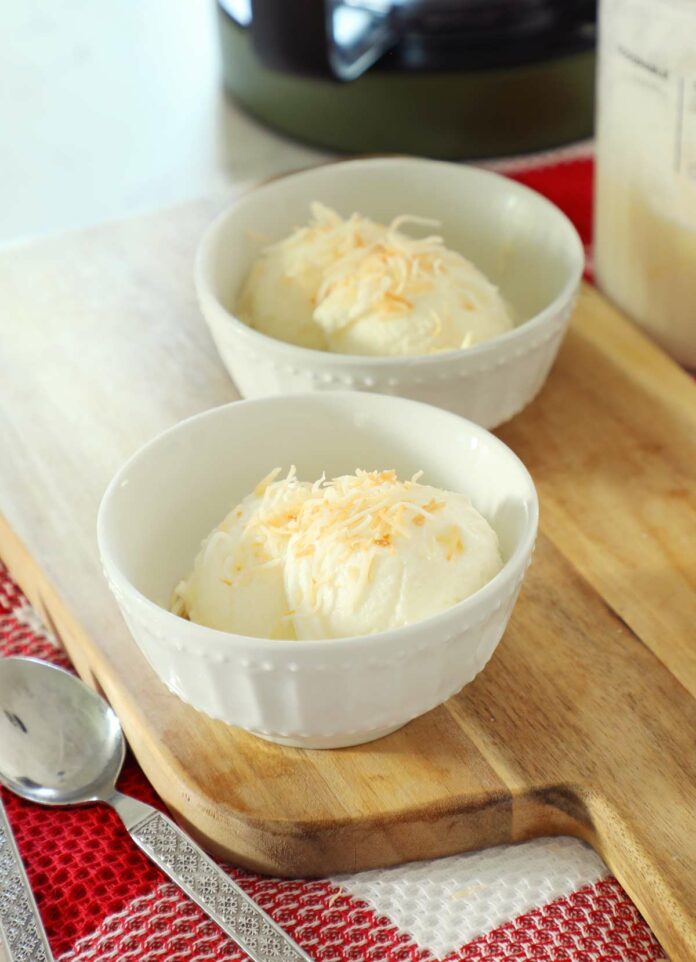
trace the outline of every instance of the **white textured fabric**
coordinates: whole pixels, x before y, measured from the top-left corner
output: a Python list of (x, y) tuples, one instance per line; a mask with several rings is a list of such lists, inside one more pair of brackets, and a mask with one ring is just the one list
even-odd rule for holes
[(607, 876), (608, 870), (597, 854), (582, 842), (564, 837), (537, 840), (519, 845), (503, 846), (474, 853), (333, 878), (334, 882), (354, 896), (364, 900), (378, 912), (386, 915), (402, 930), (409, 933), (420, 946), (440, 957), (517, 916)]

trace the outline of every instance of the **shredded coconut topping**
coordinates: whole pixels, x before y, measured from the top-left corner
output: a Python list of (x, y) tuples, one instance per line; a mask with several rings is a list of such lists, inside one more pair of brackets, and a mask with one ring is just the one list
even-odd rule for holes
[(482, 585), (501, 566), (496, 534), (465, 497), (420, 483), (422, 471), (402, 482), (394, 470), (356, 470), (355, 474), (308, 482), (300, 481), (293, 466), (284, 479), (277, 468), (265, 476), (203, 542), (190, 577), (176, 585), (171, 610), (200, 623), (264, 637), (293, 638), (333, 636), (332, 619), (338, 619), (340, 633), (351, 634), (351, 618), (361, 619), (359, 633), (379, 630), (379, 624), (408, 623), (417, 611), (441, 610)]
[[(445, 502), (432, 499), (424, 505), (417, 502), (417, 492), (423, 488), (417, 483), (422, 471), (409, 480), (400, 482), (394, 470), (374, 471), (357, 470), (354, 475), (341, 476), (328, 481), (322, 478), (312, 486), (311, 493), (295, 512), (275, 509), (274, 502), (285, 498), (274, 498), (274, 490), (283, 486), (297, 484), (293, 469), (284, 482), (277, 482), (265, 489), (262, 505), (246, 525), (247, 532), (256, 529), (262, 532), (266, 545), (273, 545), (278, 557), (285, 551), (296, 558), (311, 558), (313, 563), (310, 602), (311, 608), (318, 605), (321, 586), (331, 580), (335, 565), (358, 560), (358, 591), (364, 589), (371, 580), (373, 561), (379, 552), (386, 551), (392, 554), (396, 551), (395, 541), (412, 538), (413, 527), (421, 527), (445, 506)], [(320, 542), (323, 551), (315, 553)]]
[(338, 477), (328, 481), (323, 477), (313, 484), (309, 495), (296, 510), (288, 511), (281, 489), (299, 485), (293, 467), (284, 481), (270, 483), (281, 470), (277, 469), (259, 483), (255, 493), (262, 498), (262, 503), (247, 523), (245, 530), (261, 529), (269, 541), (293, 538), (291, 549), (297, 556), (312, 554), (318, 541), (332, 540), (344, 547), (346, 555), (369, 550), (374, 546), (393, 548), (393, 541), (396, 536), (410, 537), (408, 523), (421, 525), (435, 512), (444, 507), (444, 503), (432, 500), (424, 507), (413, 498), (414, 489), (422, 488), (418, 483), (422, 471), (402, 483), (393, 470), (375, 471), (357, 470), (355, 474)]
[[(292, 341), (292, 324), (286, 329), (275, 320), (255, 316), (255, 306), (263, 296), (266, 306), (277, 281), (277, 273), (265, 273), (261, 265), (274, 263), (281, 272), (281, 282), (296, 284), (304, 293), (308, 311), (302, 325), (313, 325), (314, 337), (323, 338), (329, 350), (354, 350), (358, 353), (428, 353), (465, 347), (510, 328), (513, 323), (496, 287), (462, 255), (446, 247), (442, 237), (434, 234), (416, 239), (401, 232), (402, 225), (439, 226), (439, 221), (408, 214), (399, 215), (388, 225), (379, 224), (355, 213), (345, 220), (325, 205), (312, 203), (310, 225), (296, 229), (289, 237), (267, 248), (251, 272), (240, 299), (239, 314), (261, 330), (272, 323), (274, 330), (287, 331), (287, 339)], [(356, 335), (357, 322), (367, 322), (372, 330), (363, 329)], [(378, 333), (377, 328), (386, 324), (389, 329)], [(277, 311), (284, 310), (279, 301)]]

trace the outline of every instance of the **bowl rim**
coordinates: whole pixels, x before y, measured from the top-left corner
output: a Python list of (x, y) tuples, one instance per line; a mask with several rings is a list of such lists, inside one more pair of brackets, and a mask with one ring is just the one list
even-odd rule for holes
[[(585, 267), (585, 249), (577, 230), (572, 222), (562, 210), (541, 194), (521, 183), (496, 172), (466, 164), (396, 155), (387, 157), (350, 159), (319, 164), (275, 178), (271, 181), (251, 187), (216, 216), (205, 230), (198, 243), (194, 261), (194, 278), (197, 295), (204, 316), (202, 301), (209, 297), (230, 325), (252, 345), (264, 350), (273, 349), (283, 351), (300, 363), (311, 359), (315, 364), (343, 368), (359, 365), (372, 369), (381, 368), (391, 369), (406, 365), (432, 367), (446, 361), (482, 358), (492, 354), (542, 327), (555, 318), (572, 299), (582, 278)], [(303, 179), (309, 180), (321, 170), (347, 167), (382, 168), (392, 166), (448, 168), (474, 180), (479, 179), (503, 185), (513, 193), (537, 204), (562, 225), (573, 262), (563, 285), (556, 297), (537, 313), (508, 331), (468, 348), (459, 348), (431, 354), (394, 356), (345, 354), (319, 350), (290, 343), (263, 333), (249, 326), (223, 304), (217, 295), (210, 275), (212, 255), (224, 226), (242, 208), (253, 205), (259, 195), (268, 193), (288, 181)]]
[[(134, 452), (117, 471), (107, 486), (98, 508), (96, 529), (99, 552), (107, 579), (132, 595), (137, 601), (173, 627), (184, 621), (190, 627), (192, 637), (171, 647), (189, 651), (198, 655), (215, 650), (210, 641), (231, 652), (247, 653), (250, 647), (258, 647), (258, 653), (309, 653), (326, 644), (333, 651), (371, 649), (418, 634), (434, 631), (452, 622), (460, 621), (463, 614), (483, 608), (486, 614), (491, 609), (486, 605), (515, 574), (520, 583), (532, 554), (538, 530), (539, 512), (538, 494), (530, 473), (520, 458), (502, 441), (486, 429), (459, 415), (427, 403), (397, 396), (344, 390), (324, 393), (306, 392), (234, 401), (213, 407), (181, 420), (153, 437)], [(366, 635), (294, 640), (241, 635), (190, 622), (153, 601), (137, 588), (113, 559), (106, 535), (107, 518), (114, 495), (133, 466), (151, 456), (155, 448), (169, 436), (192, 429), (196, 423), (234, 409), (284, 404), (295, 401), (318, 405), (340, 403), (382, 404), (386, 401), (397, 406), (425, 408), (438, 417), (464, 423), (470, 433), (501, 451), (517, 469), (528, 489), (522, 501), (528, 507), (525, 527), (511, 555), (492, 579), (471, 595), (449, 608), (411, 624)], [(193, 650), (200, 640), (204, 650)]]

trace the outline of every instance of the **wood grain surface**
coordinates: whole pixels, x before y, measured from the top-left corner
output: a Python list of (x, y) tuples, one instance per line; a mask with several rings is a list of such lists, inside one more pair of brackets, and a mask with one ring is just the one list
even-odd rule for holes
[(539, 488), (543, 521), (535, 558), (505, 637), (484, 674), (451, 701), (380, 742), (339, 751), (313, 752), (277, 747), (202, 716), (164, 689), (131, 641), (99, 572), (94, 529), (98, 499), (116, 467), (144, 441), (181, 418), (236, 397), (196, 308), (190, 271), (195, 243), (218, 204), (202, 203), (58, 238), (0, 254), (0, 553), (34, 604), (67, 648), (79, 672), (109, 698), (148, 777), (179, 819), (207, 848), (242, 865), (270, 873), (316, 875), (394, 863), (552, 833), (571, 833), (594, 844), (637, 904), (674, 960), (696, 958), (696, 490), (696, 389), (688, 377), (589, 288), (583, 290), (571, 330), (546, 386), (533, 405), (497, 433), (525, 460)]

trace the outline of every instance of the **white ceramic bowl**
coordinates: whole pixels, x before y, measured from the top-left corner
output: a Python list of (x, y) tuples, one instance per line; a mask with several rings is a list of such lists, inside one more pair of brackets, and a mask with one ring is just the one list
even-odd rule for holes
[[(203, 237), (197, 254), (195, 276), (200, 305), (223, 361), (242, 395), (248, 398), (287, 393), (349, 389), (399, 395), (436, 404), (492, 429), (517, 413), (540, 391), (557, 353), (570, 316), (584, 264), (583, 246), (572, 224), (559, 209), (538, 194), (500, 175), (465, 166), (420, 159), (390, 158), (342, 162), (298, 173), (252, 191), (216, 219)], [(499, 286), (521, 323), (509, 333), (472, 348), (416, 358), (357, 357), (310, 350), (273, 339), (246, 326), (233, 313), (244, 278), (264, 243), (259, 236), (277, 241), (308, 220), (311, 200), (327, 203), (346, 217), (355, 211), (385, 223), (403, 212), (439, 219), (446, 244), (466, 255)]]
[[(336, 392), (238, 402), (211, 410), (179, 424), (149, 442), (119, 472), (104, 495), (98, 518), (98, 538), (105, 574), (134, 637), (157, 674), (180, 697), (207, 714), (277, 742), (306, 747), (337, 747), (369, 741), (392, 731), (454, 695), (485, 666), (505, 629), (534, 546), (539, 507), (533, 482), (520, 460), (500, 441), (480, 427), (440, 409), (399, 398), (353, 392)], [(500, 573), (476, 594), (436, 616), (404, 628), (362, 637), (307, 641), (269, 640), (239, 636), (187, 622), (166, 610), (174, 584), (190, 570), (201, 541), (238, 500), (274, 467), (295, 463), (301, 479), (389, 467), (408, 477), (422, 468), (428, 483), (466, 493), (497, 531), (505, 563)]]

